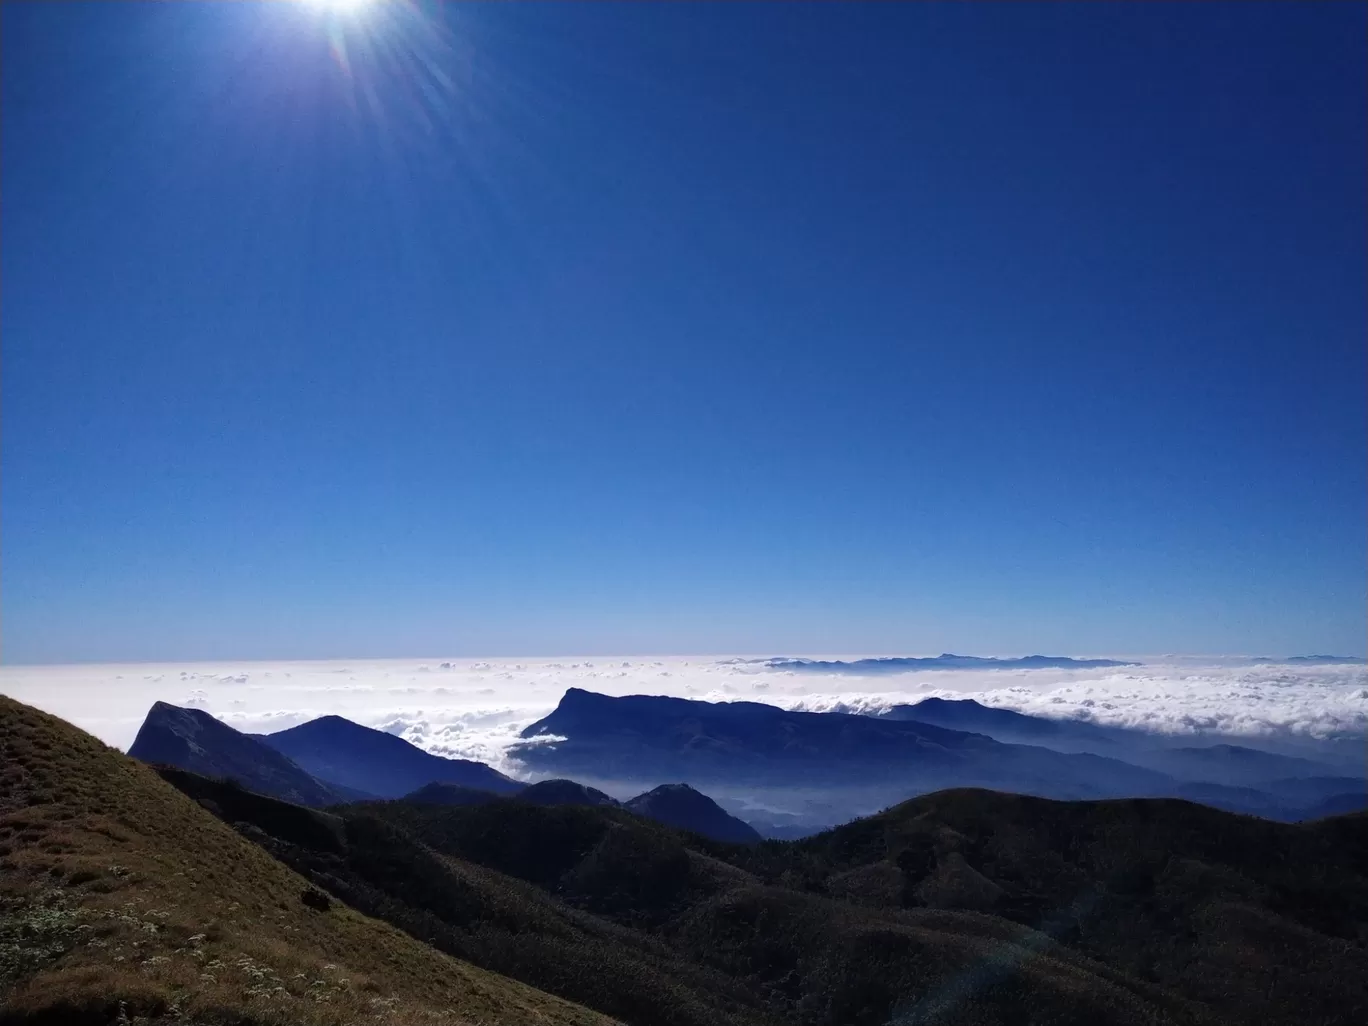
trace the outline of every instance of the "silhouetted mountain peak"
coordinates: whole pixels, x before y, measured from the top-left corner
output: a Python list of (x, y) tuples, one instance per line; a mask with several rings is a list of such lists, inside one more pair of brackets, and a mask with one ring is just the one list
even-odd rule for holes
[(660, 822), (719, 840), (740, 843), (753, 843), (761, 840), (761, 836), (753, 827), (723, 810), (713, 799), (684, 783), (661, 785), (624, 803), (624, 807), (633, 812)]
[(356, 723), (339, 716), (325, 716), (277, 733), (261, 736), (262, 741), (296, 761), (307, 770), (330, 781), (386, 798), (400, 798), (432, 782), (450, 783), (507, 795), (521, 790), (524, 786), (485, 764), (471, 760), (446, 758), (425, 751), (396, 735)]
[(152, 706), (129, 751), (129, 755), (147, 762), (169, 765), (208, 776), (234, 780), (248, 789), (307, 805), (326, 805), (346, 800), (350, 796), (312, 775), (289, 758), (253, 736), (239, 732), (203, 710), (183, 708), (159, 701)]

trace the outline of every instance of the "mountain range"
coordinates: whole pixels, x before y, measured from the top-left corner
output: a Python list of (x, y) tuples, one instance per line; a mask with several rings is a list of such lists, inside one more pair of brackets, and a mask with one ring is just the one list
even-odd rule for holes
[(774, 658), (762, 661), (771, 668), (791, 671), (867, 675), (915, 671), (981, 669), (1089, 669), (1137, 666), (1142, 664), (1108, 659), (1081, 659), (1072, 657), (1033, 655), (1021, 657), (982, 657), (944, 653), (933, 657), (880, 657), (851, 660), (818, 660), (799, 658)]
[(1239, 744), (1194, 745), (1191, 740), (1074, 720), (1054, 720), (968, 701), (931, 698), (873, 715), (795, 712), (756, 702), (713, 703), (652, 696), (611, 697), (571, 688), (552, 713), (527, 727), (511, 754), (538, 783), (518, 781), (480, 762), (433, 755), (392, 734), (329, 715), (274, 734), (244, 735), (204, 711), (155, 703), (129, 751), (138, 759), (235, 781), (250, 790), (315, 807), (408, 796), (431, 804), (476, 805), (501, 796), (538, 804), (613, 805), (721, 840), (803, 836), (925, 792), (969, 786), (1066, 799), (1154, 796), (1181, 797), (1231, 811), (1291, 821), (1368, 807), (1365, 780), (1328, 763)]
[(238, 732), (203, 710), (176, 707), (164, 702), (155, 702), (129, 749), (130, 755), (145, 762), (172, 765), (208, 776), (233, 779), (254, 790), (306, 805), (321, 806), (341, 803), (360, 795), (356, 792), (317, 779), (292, 760), (258, 738)]
[(1067, 802), (975, 789), (941, 790), (800, 841), (733, 844), (678, 829), (609, 802), (561, 804), (576, 788), (550, 780), (545, 804), (492, 794), (479, 804), (434, 804), (409, 798), (311, 808), (181, 768), (146, 766), (53, 717), (0, 697), (0, 1021), (32, 1023), (236, 1023), (251, 1026), (480, 1022), (490, 1026), (622, 1023), (626, 1026), (875, 1026), (941, 1023), (962, 1026), (1226, 1026), (1360, 1023), (1368, 1003), (1368, 813), (1288, 825), (1165, 798)]
[(932, 700), (896, 707), (879, 716), (791, 711), (760, 703), (716, 703), (651, 696), (611, 697), (571, 688), (554, 712), (527, 727), (511, 753), (534, 771), (569, 776), (610, 789), (670, 778), (694, 781), (735, 810), (748, 806), (786, 810), (795, 825), (828, 826), (924, 792), (970, 786), (1065, 799), (1147, 796), (1185, 797), (1233, 811), (1292, 821), (1316, 814), (1325, 806), (1342, 810), (1368, 806), (1363, 775), (1346, 775), (1330, 764), (1233, 745), (1197, 746), (1167, 737), (1073, 721), (1056, 721), (964, 701)]
[(686, 784), (666, 784), (621, 803), (604, 793), (571, 780), (555, 779), (529, 784), (511, 779), (482, 763), (431, 755), (399, 737), (334, 716), (326, 716), (274, 734), (250, 735), (235, 730), (203, 710), (179, 708), (159, 701), (153, 706), (128, 753), (139, 760), (230, 781), (245, 789), (303, 805), (323, 807), (361, 800), (408, 798), (419, 803), (445, 805), (480, 805), (502, 797), (539, 805), (608, 805), (720, 840), (759, 842), (761, 834)]

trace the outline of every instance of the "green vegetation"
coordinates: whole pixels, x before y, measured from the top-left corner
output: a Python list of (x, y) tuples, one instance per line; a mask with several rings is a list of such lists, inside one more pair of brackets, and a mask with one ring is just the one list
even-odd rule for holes
[(431, 1023), (588, 1024), (605, 1021), (600, 1016), (437, 952), (397, 929), (336, 902), (324, 913), (303, 904), (307, 882), (139, 763), (61, 721), (0, 696), (0, 1020), (63, 1025), (133, 1021), (257, 1024)]

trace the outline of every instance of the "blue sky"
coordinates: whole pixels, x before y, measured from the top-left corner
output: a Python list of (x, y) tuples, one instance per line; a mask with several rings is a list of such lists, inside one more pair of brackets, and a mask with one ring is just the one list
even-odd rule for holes
[(347, 21), (302, 4), (3, 4), (3, 17), (0, 587), (6, 662), (649, 652), (1363, 652), (1366, 614), (1365, 301), (1365, 5), (492, 5), (373, 9)]

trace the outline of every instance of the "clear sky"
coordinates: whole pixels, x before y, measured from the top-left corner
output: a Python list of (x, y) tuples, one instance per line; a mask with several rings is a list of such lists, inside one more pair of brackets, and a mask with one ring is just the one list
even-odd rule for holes
[(3, 424), (0, 560), (6, 662), (644, 652), (1363, 653), (1368, 465), (1365, 4), (498, 5), (372, 8), (351, 18), (304, 4), (14, 3), (0, 6), (0, 287)]

